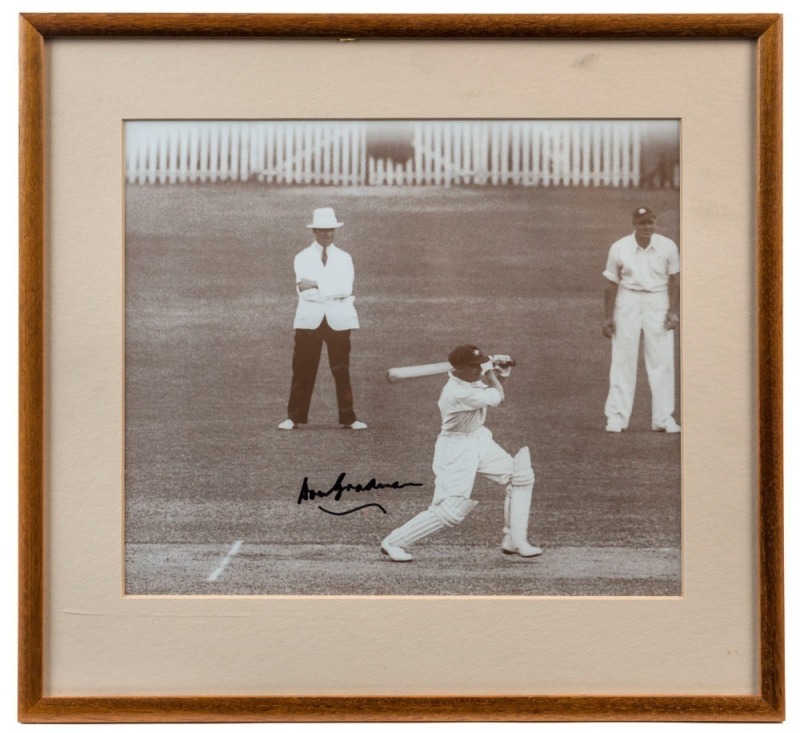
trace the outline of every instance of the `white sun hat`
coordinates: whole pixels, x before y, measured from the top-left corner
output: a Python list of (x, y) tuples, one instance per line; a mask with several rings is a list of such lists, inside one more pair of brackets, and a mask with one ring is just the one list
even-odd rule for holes
[(318, 229), (333, 229), (342, 227), (343, 223), (337, 221), (333, 208), (318, 208), (313, 211), (313, 219), (311, 224), (306, 225), (307, 228)]

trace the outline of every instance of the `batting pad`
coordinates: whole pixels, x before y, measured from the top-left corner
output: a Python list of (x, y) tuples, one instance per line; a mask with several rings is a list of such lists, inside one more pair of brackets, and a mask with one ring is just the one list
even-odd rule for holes
[(452, 497), (448, 497), (439, 504), (431, 508), (431, 511), (436, 512), (441, 519), (445, 526), (452, 527), (460, 524), (478, 503), (477, 501), (456, 496)]
[(532, 489), (535, 479), (535, 475), (531, 464), (529, 448), (526, 446), (521, 448), (513, 458), (514, 466), (512, 477), (512, 487), (526, 488), (529, 484)]
[(514, 457), (514, 470), (511, 484), (507, 490), (507, 522), (516, 543), (521, 542), (527, 532), (532, 495), (535, 478), (530, 461), (530, 453), (528, 447), (522, 447)]
[(389, 543), (400, 547), (406, 549), (412, 544), (429, 535), (434, 533), (447, 526), (438, 514), (432, 510), (428, 509), (413, 517), (400, 527), (391, 532), (386, 539)]

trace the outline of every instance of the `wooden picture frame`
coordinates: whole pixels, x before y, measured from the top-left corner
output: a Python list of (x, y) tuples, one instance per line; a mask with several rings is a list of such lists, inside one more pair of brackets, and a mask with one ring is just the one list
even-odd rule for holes
[[(782, 20), (780, 15), (429, 15), (23, 14), (20, 18), (20, 322), (19, 719), (24, 722), (419, 721), (780, 721), (785, 716), (782, 517), (782, 297), (781, 293), (782, 203)], [(751, 696), (643, 696), (639, 695), (442, 697), (374, 696), (310, 697), (48, 697), (45, 692), (45, 471), (46, 459), (45, 310), (47, 271), (47, 43), (64, 38), (237, 38), (325, 38), (604, 39), (750, 39), (756, 46), (756, 176), (754, 209), (756, 220), (757, 401), (758, 425), (754, 428), (757, 453), (759, 612), (759, 694)]]

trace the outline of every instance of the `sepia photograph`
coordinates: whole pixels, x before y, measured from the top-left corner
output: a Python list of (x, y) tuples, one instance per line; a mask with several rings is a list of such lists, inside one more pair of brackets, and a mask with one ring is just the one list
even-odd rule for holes
[(125, 122), (125, 302), (124, 591), (128, 595), (361, 596), (600, 596), (673, 597), (682, 595), (682, 527), (680, 346), (680, 125), (677, 119), (551, 119), (544, 120), (149, 120)]

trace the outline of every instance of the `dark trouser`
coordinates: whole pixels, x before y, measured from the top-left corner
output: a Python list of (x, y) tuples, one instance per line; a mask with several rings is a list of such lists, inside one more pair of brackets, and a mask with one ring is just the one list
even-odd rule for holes
[(293, 372), (288, 408), (288, 418), (299, 424), (307, 423), (310, 404), (320, 360), (323, 342), (326, 344), (329, 364), (335, 383), (340, 424), (349, 425), (356, 421), (353, 405), (353, 396), (349, 376), (350, 330), (334, 331), (324, 318), (321, 324), (317, 329), (296, 329), (292, 366)]

